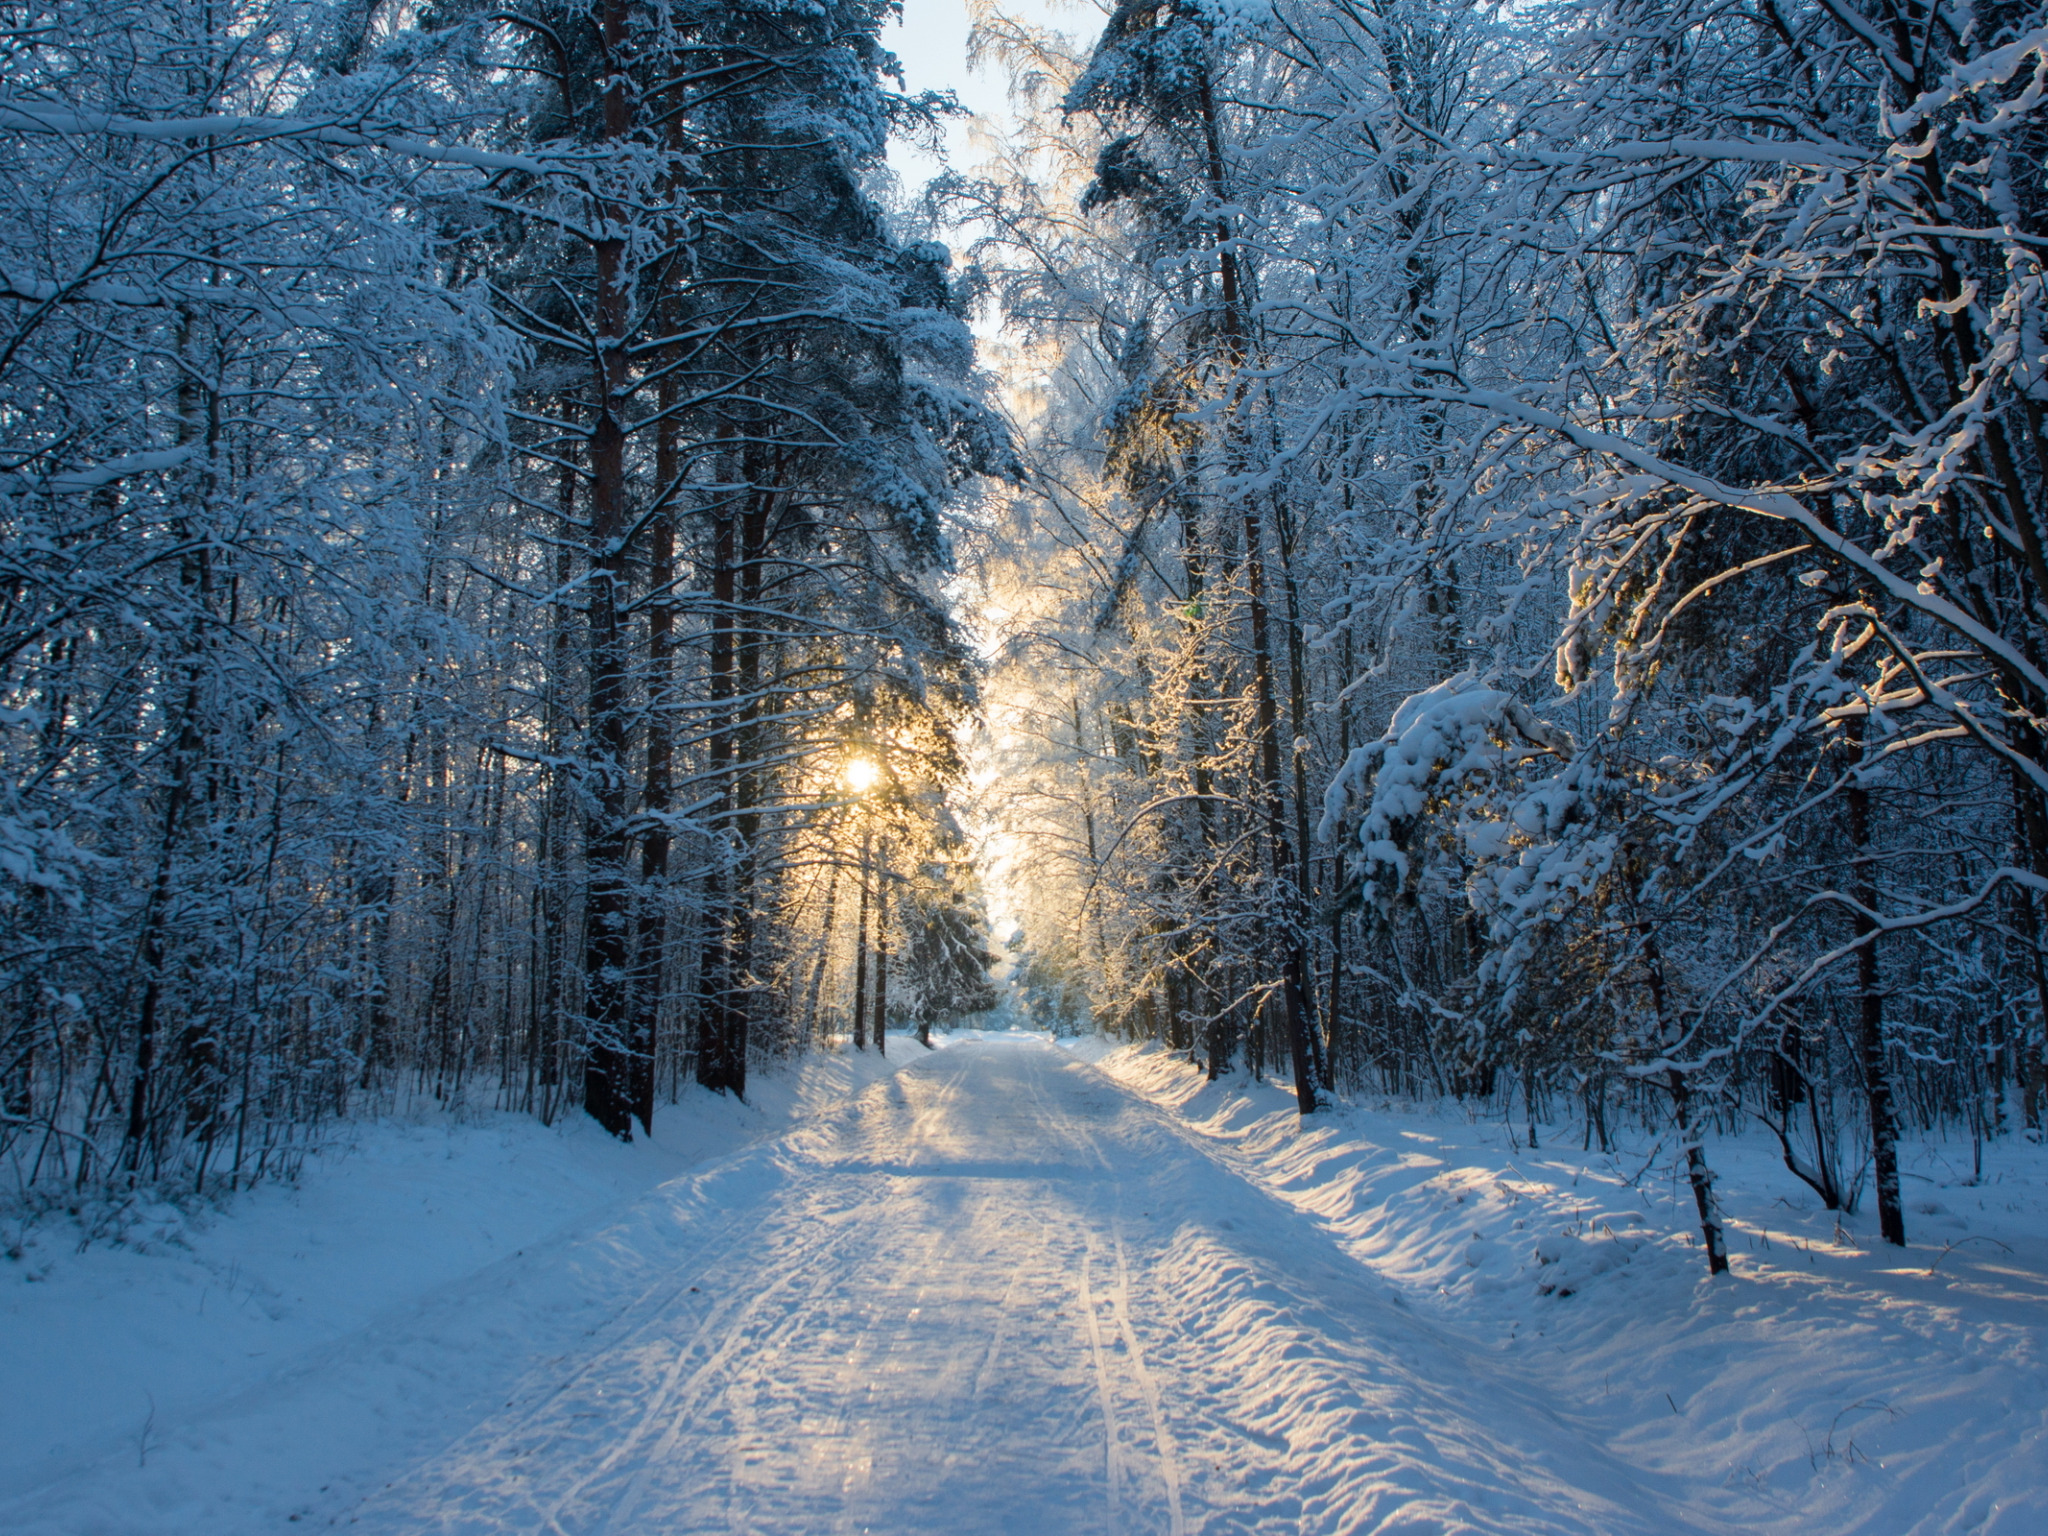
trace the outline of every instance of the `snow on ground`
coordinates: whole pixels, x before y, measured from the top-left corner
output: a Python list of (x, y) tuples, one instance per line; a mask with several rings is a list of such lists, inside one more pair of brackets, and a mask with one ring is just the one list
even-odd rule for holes
[[(783, 1133), (923, 1052), (908, 1038), (891, 1040), (891, 1058), (833, 1050), (808, 1057), (794, 1070), (757, 1074), (749, 1105), (698, 1090), (657, 1111), (655, 1136), (625, 1146), (573, 1112), (551, 1129), (525, 1114), (472, 1111), (453, 1116), (430, 1102), (407, 1117), (341, 1125), (294, 1185), (266, 1185), (236, 1197), (230, 1207), (149, 1205), (112, 1217), (92, 1212), (99, 1240), (62, 1218), (0, 1227), (12, 1261), (0, 1265), (0, 1505), (44, 1482), (146, 1467), (178, 1433), (264, 1398), (267, 1385), (316, 1373), (338, 1352), (462, 1292), (466, 1279), (555, 1251), (601, 1225), (627, 1201), (698, 1163)], [(285, 1481), (321, 1455), (286, 1449), (276, 1470)], [(141, 1532), (149, 1527), (115, 1518), (101, 1529)]]
[(1169, 1119), (1068, 1054), (1030, 1038), (963, 1042), (919, 1060), (848, 1108), (752, 1160), (744, 1212), (562, 1366), (533, 1376), (466, 1434), (383, 1488), (348, 1517), (364, 1533), (634, 1532), (961, 1533), (1411, 1531), (1569, 1533), (1676, 1529), (1659, 1494), (1604, 1458), (1589, 1467), (1576, 1436), (1466, 1345), (1419, 1321), (1302, 1214), (1233, 1175)]
[(1076, 1042), (1105, 1074), (1173, 1115), (1231, 1169), (1310, 1217), (1422, 1316), (1481, 1347), (1493, 1370), (1593, 1447), (1657, 1488), (1705, 1529), (1884, 1535), (2048, 1532), (2048, 1153), (2014, 1139), (1987, 1148), (1982, 1183), (1973, 1183), (1969, 1145), (1920, 1144), (1905, 1149), (1909, 1250), (1878, 1241), (1874, 1209), (1836, 1219), (1784, 1168), (1772, 1141), (1740, 1138), (1710, 1143), (1733, 1248), (1733, 1277), (1706, 1278), (1691, 1195), (1668, 1148), (1653, 1141), (1611, 1157), (1582, 1151), (1580, 1126), (1539, 1127), (1544, 1145), (1534, 1152), (1498, 1122), (1477, 1122), (1453, 1107), (1340, 1106), (1303, 1128), (1290, 1092), (1237, 1075), (1218, 1082), (1155, 1047), (1114, 1047)]
[(576, 1123), (548, 1131), (511, 1117), (365, 1128), (352, 1151), (318, 1160), (296, 1190), (257, 1191), (211, 1219), (73, 1253), (48, 1226), (0, 1277), (0, 1528), (15, 1536), (220, 1536), (334, 1525), (365, 1533), (1021, 1533), (1614, 1533), (2036, 1533), (2048, 1529), (2048, 1254), (2040, 1151), (1997, 1147), (1982, 1185), (1964, 1186), (1928, 1147), (1913, 1159), (1914, 1250), (1875, 1245), (1867, 1215), (1835, 1227), (1759, 1147), (1717, 1146), (1736, 1234), (1736, 1276), (1710, 1283), (1687, 1240), (1687, 1193), (1649, 1152), (1602, 1160), (1563, 1138), (1533, 1153), (1455, 1113), (1353, 1105), (1300, 1125), (1284, 1092), (1240, 1078), (1212, 1085), (1162, 1052), (995, 1032), (954, 1034), (932, 1053), (892, 1038), (889, 1061), (833, 1053), (760, 1086), (753, 1109), (701, 1097), (663, 1115), (654, 1146), (620, 1147)]

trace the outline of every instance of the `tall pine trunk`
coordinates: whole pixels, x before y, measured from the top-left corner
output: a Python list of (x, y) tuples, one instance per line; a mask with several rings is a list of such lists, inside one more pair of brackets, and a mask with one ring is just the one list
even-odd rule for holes
[(711, 728), (706, 747), (706, 773), (715, 788), (706, 819), (716, 832), (703, 887), (705, 919), (697, 999), (696, 1077), (700, 1085), (721, 1092), (735, 1091), (727, 1060), (732, 983), (732, 864), (729, 844), (737, 802), (734, 768), (737, 722), (735, 714), (738, 602), (738, 515), (729, 500), (722, 499), (712, 508), (711, 563), (712, 612), (710, 625), (707, 691)]
[[(667, 933), (667, 879), (672, 836), (667, 818), (672, 806), (673, 742), (670, 690), (673, 685), (673, 584), (675, 577), (675, 504), (680, 467), (674, 422), (665, 416), (657, 432), (656, 470), (658, 505), (649, 518), (647, 706), (645, 729), (645, 768), (637, 952), (633, 970), (632, 1021), (627, 1042), (631, 1055), (631, 1108), (650, 1135), (655, 1093), (655, 1069)], [(675, 385), (665, 378), (658, 395), (664, 414), (674, 406)]]
[[(626, 473), (627, 335), (631, 302), (624, 237), (610, 234), (593, 242), (597, 285), (594, 367), (597, 404), (589, 442), (590, 472), (587, 608), (584, 954), (586, 1026), (584, 1108), (616, 1137), (631, 1139), (632, 1063), (626, 1035), (630, 983), (627, 777), (629, 685), (625, 605)], [(605, 77), (600, 136), (607, 145), (626, 139), (630, 126), (625, 50), (629, 20), (626, 0), (601, 0), (598, 18)], [(623, 224), (624, 211), (607, 203), (601, 207), (607, 229)]]
[[(1260, 790), (1273, 879), (1287, 933), (1282, 941), (1281, 1007), (1300, 1115), (1306, 1116), (1317, 1109), (1316, 1070), (1308, 1039), (1305, 941), (1300, 909), (1301, 878), (1293, 839), (1285, 824), (1273, 650), (1263, 549), (1264, 529), (1258, 499), (1244, 497), (1242, 519), (1258, 741)], [(1229, 219), (1218, 216), (1216, 231), (1224, 360), (1233, 371), (1248, 362), (1246, 303)], [(1205, 71), (1199, 81), (1199, 101), (1211, 194), (1226, 207), (1228, 187), (1212, 84)], [(1242, 383), (1232, 385), (1242, 401)]]

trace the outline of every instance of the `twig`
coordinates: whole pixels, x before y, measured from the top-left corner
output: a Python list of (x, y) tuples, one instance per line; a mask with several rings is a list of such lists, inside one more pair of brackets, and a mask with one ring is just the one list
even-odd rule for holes
[(1972, 1235), (1947, 1242), (1942, 1251), (1924, 1273), (1925, 1276), (1931, 1278), (1942, 1261), (1953, 1251), (1971, 1241), (1983, 1241), (1994, 1244), (2010, 1256), (2014, 1250), (2008, 1245), (1997, 1239), (1982, 1235)]
[(1655, 1163), (1661, 1154), (1664, 1139), (1660, 1136), (1653, 1146), (1648, 1158), (1636, 1174), (1627, 1178), (1624, 1182), (1631, 1187), (1637, 1186), (1639, 1181)]
[(1834, 1435), (1843, 1417), (1852, 1413), (1882, 1410), (1890, 1419), (1897, 1419), (1900, 1413), (1887, 1402), (1875, 1399), (1865, 1399), (1854, 1403), (1838, 1411), (1831, 1423), (1821, 1455), (1830, 1461), (1838, 1456), (1851, 1466), (1859, 1455), (1867, 1462), (1871, 1459), (1857, 1447), (1852, 1433), (1844, 1450), (1838, 1452), (1833, 1445)]

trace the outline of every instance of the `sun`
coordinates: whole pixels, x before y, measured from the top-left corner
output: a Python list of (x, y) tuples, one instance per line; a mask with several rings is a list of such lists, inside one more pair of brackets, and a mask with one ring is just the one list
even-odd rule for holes
[(842, 772), (842, 778), (846, 787), (855, 794), (864, 793), (873, 786), (879, 775), (879, 769), (875, 762), (865, 757), (855, 757), (847, 762)]

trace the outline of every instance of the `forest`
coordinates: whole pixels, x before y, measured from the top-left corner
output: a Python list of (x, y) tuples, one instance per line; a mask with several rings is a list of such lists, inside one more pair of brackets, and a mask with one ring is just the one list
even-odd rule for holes
[(736, 1098), (776, 1063), (1005, 1010), (1035, 1029), (1157, 1042), (1207, 1071), (1279, 1078), (1305, 1118), (1360, 1094), (1453, 1100), (1537, 1143), (1656, 1126), (1682, 1151), (1708, 1268), (1728, 1267), (1714, 1138), (1759, 1129), (1827, 1211), (1874, 1206), (1886, 1241), (1907, 1242), (1899, 1144), (1932, 1133), (1991, 1148), (2039, 1136), (2048, 1110), (2048, 305), (2048, 10), (1913, 0), (1120, 0), (1065, 31), (976, 0), (974, 54), (1007, 80), (1018, 126), (918, 188), (887, 171), (891, 140), (938, 144), (959, 103), (904, 87), (873, 0), (25, 0), (0, 21), (0, 1146), (11, 1202), (38, 1209), (125, 1190), (227, 1192), (292, 1172), (326, 1127), (420, 1099), (595, 1121), (629, 1141), (693, 1083)]

